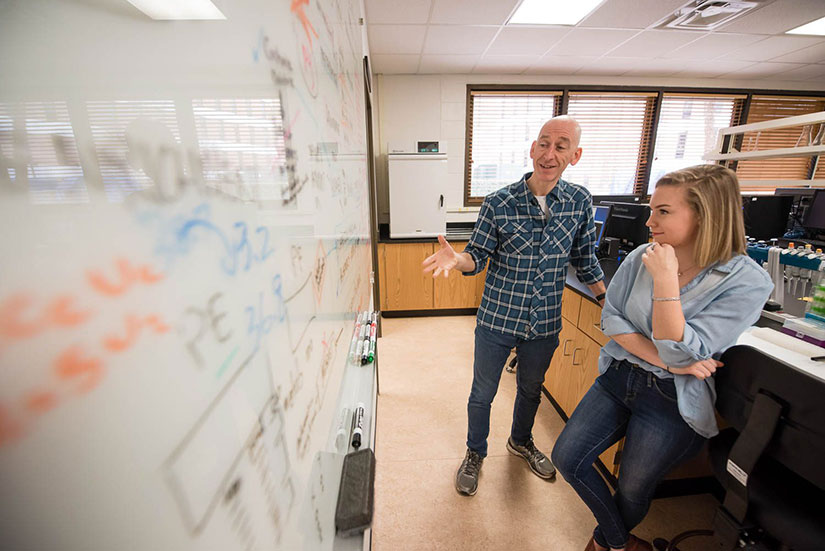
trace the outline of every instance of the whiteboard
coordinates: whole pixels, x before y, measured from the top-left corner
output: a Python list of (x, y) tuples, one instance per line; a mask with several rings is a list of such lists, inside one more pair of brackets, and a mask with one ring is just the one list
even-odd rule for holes
[(344, 449), (335, 447), (335, 432), (349, 421), (341, 412), (371, 373), (366, 367), (353, 383), (347, 356), (356, 313), (369, 307), (371, 277), (361, 7), (358, 0), (239, 0), (214, 2), (227, 18), (220, 21), (154, 21), (124, 0), (17, 0), (0, 3), (0, 496), (0, 549), (222, 549), (334, 549), (333, 516)]

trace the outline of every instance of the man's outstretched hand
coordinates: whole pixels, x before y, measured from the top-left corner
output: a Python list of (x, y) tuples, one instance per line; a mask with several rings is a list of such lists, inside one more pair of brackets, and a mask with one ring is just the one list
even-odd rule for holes
[(447, 278), (450, 270), (456, 268), (460, 261), (460, 255), (453, 249), (444, 236), (438, 235), (438, 241), (441, 246), (439, 250), (432, 255), (426, 258), (422, 263), (424, 273), (433, 271), (433, 277), (443, 274)]

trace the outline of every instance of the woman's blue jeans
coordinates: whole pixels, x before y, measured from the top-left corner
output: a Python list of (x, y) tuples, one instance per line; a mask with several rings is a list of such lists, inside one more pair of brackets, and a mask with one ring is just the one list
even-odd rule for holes
[(492, 331), (478, 325), (475, 330), (474, 373), (472, 387), (468, 403), (468, 426), (467, 447), (475, 451), (482, 457), (487, 456), (487, 439), (489, 432), (491, 404), (496, 394), (504, 365), (512, 349), (516, 348), (518, 363), (516, 374), (517, 390), (514, 407), (511, 437), (514, 443), (523, 445), (530, 439), (535, 417), (541, 398), (541, 387), (553, 353), (558, 345), (558, 336), (526, 340)]
[[(557, 440), (551, 456), (557, 469), (575, 490), (594, 515), (598, 524), (594, 532), (595, 541), (601, 546), (620, 548), (627, 542), (630, 532), (646, 515), (657, 484), (675, 466), (698, 453), (706, 439), (691, 429), (679, 414), (673, 380), (660, 378), (626, 361), (614, 361), (606, 372), (599, 376), (577, 407)], [(617, 492), (613, 495), (593, 465), (600, 454), (622, 437), (626, 437), (622, 453)]]

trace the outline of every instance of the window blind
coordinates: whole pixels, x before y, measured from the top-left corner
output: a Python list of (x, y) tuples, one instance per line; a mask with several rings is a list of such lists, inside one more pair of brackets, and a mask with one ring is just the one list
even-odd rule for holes
[(569, 93), (568, 114), (577, 119), (582, 129), (581, 146), (583, 150), (582, 158), (577, 165), (568, 167), (563, 176), (566, 180), (585, 186), (594, 195), (634, 194), (643, 183), (648, 153), (654, 107), (657, 93)]
[(258, 200), (272, 200), (280, 197), (280, 186), (276, 187), (276, 182), (285, 178), (281, 175), (286, 163), (283, 123), (280, 100), (275, 98), (243, 99), (199, 99), (192, 102), (199, 149), (202, 157), (203, 176), (208, 185), (229, 194), (238, 194), (237, 183), (242, 182), (253, 189)]
[(151, 178), (142, 168), (134, 166), (141, 151), (130, 151), (126, 137), (131, 125), (141, 125), (140, 132), (151, 132), (150, 138), (153, 142), (162, 141), (173, 141), (180, 145), (180, 138), (174, 101), (170, 100), (149, 100), (143, 101), (118, 100), (114, 101), (87, 101), (88, 116), (106, 196), (110, 202), (121, 202), (129, 195), (153, 185)]
[(537, 137), (542, 125), (556, 114), (560, 92), (507, 92), (499, 93), (472, 91), (470, 98), (467, 152), (465, 163), (465, 204), (479, 204), (484, 196), (519, 180), (524, 173), (532, 171), (532, 161), (529, 156), (530, 146)]
[[(773, 187), (755, 186), (748, 186), (747, 180), (795, 180), (808, 178), (812, 161), (811, 157), (787, 157), (771, 159), (739, 161), (736, 165), (736, 171), (743, 191), (758, 191), (767, 192), (772, 191)], [(755, 123), (811, 113), (825, 110), (825, 98), (781, 96), (753, 96), (746, 123)], [(773, 149), (794, 146), (800, 138), (803, 132), (801, 126), (764, 131), (760, 133), (752, 132), (744, 134), (740, 151)]]
[(30, 201), (34, 204), (79, 203), (89, 202), (89, 198), (66, 102), (62, 101), (47, 102), (0, 103), (0, 154), (4, 158), (2, 165), (5, 172), (0, 179), (15, 181), (22, 176), (16, 171), (25, 166)]
[(707, 95), (663, 94), (656, 134), (656, 139), (647, 193), (652, 194), (656, 182), (666, 173), (686, 167), (707, 163), (702, 157), (705, 153), (714, 149), (719, 130), (736, 124), (746, 96), (742, 95)]

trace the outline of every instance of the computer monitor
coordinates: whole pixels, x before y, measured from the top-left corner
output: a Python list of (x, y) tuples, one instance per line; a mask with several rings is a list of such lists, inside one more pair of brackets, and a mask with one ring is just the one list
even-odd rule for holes
[(609, 217), (611, 209), (611, 205), (595, 205), (593, 209), (594, 220), (596, 229), (596, 246), (600, 243), (604, 231), (605, 223)]
[(821, 233), (825, 232), (825, 189), (817, 189), (809, 206), (803, 222), (804, 227), (816, 233)]
[(786, 195), (793, 196), (799, 198), (811, 198), (815, 193), (817, 189), (809, 188), (776, 188), (773, 195)]
[(743, 205), (743, 215), (746, 235), (755, 239), (764, 240), (775, 238), (780, 238), (787, 232), (788, 221), (794, 200), (792, 195), (756, 195), (742, 197)]
[(808, 232), (803, 225), (809, 207), (813, 199), (816, 189), (810, 188), (776, 188), (773, 194), (791, 196), (793, 200), (790, 217), (791, 221), (785, 235), (786, 238), (791, 237), (795, 238), (804, 237)]
[(614, 238), (619, 240), (623, 249), (631, 250), (644, 243), (649, 241), (649, 230), (646, 225), (650, 211), (648, 205), (631, 203), (613, 202), (603, 202), (602, 205), (611, 205), (611, 210), (603, 231), (602, 238)]

